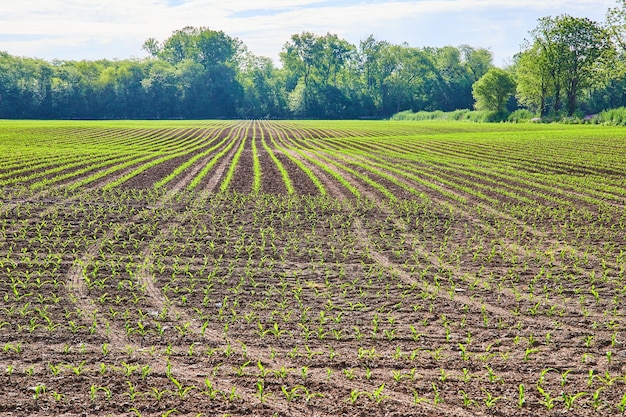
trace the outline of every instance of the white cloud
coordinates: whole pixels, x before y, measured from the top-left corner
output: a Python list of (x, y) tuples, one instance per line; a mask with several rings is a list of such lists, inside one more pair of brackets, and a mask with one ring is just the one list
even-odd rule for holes
[[(334, 2), (318, 0), (271, 0), (267, 1), (223, 0), (24, 0), (0, 3), (0, 49), (16, 55), (69, 59), (124, 58), (141, 54), (141, 43), (150, 36), (163, 40), (175, 30), (187, 26), (206, 26), (240, 38), (255, 53), (276, 58), (283, 45), (292, 34), (307, 31), (318, 33), (335, 33), (354, 43), (372, 33), (378, 38), (397, 43), (404, 41), (416, 46), (468, 43), (474, 46), (491, 46), (497, 56), (515, 53), (524, 37), (535, 26), (537, 17), (567, 13), (602, 21), (606, 9), (615, 5), (614, 0), (525, 0), (449, 0), (401, 1), (346, 0)], [(100, 48), (103, 39), (110, 43)]]

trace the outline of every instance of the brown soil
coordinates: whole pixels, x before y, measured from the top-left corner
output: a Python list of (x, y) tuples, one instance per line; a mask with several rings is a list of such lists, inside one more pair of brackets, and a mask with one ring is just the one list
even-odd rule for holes
[[(359, 175), (328, 165), (362, 194), (358, 199), (340, 181), (311, 161), (313, 151), (290, 151), (291, 140), (317, 139), (350, 134), (319, 129), (291, 130), (285, 122), (242, 122), (225, 131), (236, 143), (193, 192), (184, 191), (214, 155), (202, 157), (160, 192), (153, 186), (197, 152), (158, 165), (107, 193), (86, 188), (65, 200), (54, 191), (5, 201), (0, 207), (0, 296), (4, 301), (0, 313), (0, 405), (1, 415), (142, 415), (325, 416), (496, 416), (619, 415), (623, 396), (626, 359), (623, 336), (624, 317), (623, 262), (615, 248), (600, 246), (591, 254), (583, 249), (594, 242), (592, 235), (574, 237), (576, 230), (561, 233), (548, 217), (531, 224), (468, 193), (440, 184), (442, 193), (388, 170), (383, 177), (356, 165), (351, 157), (330, 160), (353, 168)], [(280, 172), (258, 139), (257, 146), (262, 175), (261, 194), (252, 196), (253, 156), (249, 139), (228, 191), (217, 192), (248, 124), (255, 123), (280, 144), (271, 148), (294, 182), (295, 195), (288, 195)], [(286, 153), (306, 166), (325, 187), (325, 197)], [(182, 138), (212, 137), (210, 131), (180, 130)], [(393, 201), (367, 183), (365, 175), (395, 195)], [(623, 248), (623, 235), (614, 235), (612, 242)]]

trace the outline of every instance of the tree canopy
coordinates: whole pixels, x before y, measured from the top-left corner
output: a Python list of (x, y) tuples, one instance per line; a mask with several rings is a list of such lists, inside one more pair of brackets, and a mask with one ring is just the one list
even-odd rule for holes
[(486, 110), (500, 112), (505, 112), (507, 101), (515, 93), (515, 84), (511, 75), (504, 70), (493, 67), (484, 75), (473, 84), (473, 95), (476, 101), (475, 106), (477, 110)]
[(184, 27), (162, 42), (150, 37), (142, 45), (151, 57), (137, 60), (49, 62), (12, 56), (6, 53), (0, 54), (0, 117), (11, 118), (254, 118), (262, 117), (345, 118), (374, 118), (387, 117), (400, 110), (452, 110), (471, 107), (473, 103), (471, 92), (472, 83), (492, 67), (492, 54), (488, 49), (470, 47), (416, 48), (406, 44), (396, 45), (369, 37), (356, 46), (334, 34), (319, 35), (308, 32), (293, 35), (285, 44), (280, 55), (280, 68), (270, 58), (254, 56), (239, 39), (205, 27)]
[[(292, 35), (284, 44), (277, 65), (272, 59), (253, 55), (239, 39), (206, 27), (184, 27), (161, 42), (149, 37), (142, 46), (150, 56), (142, 59), (85, 61), (46, 61), (0, 53), (0, 118), (383, 118), (405, 110), (448, 111), (473, 108), (502, 111), (507, 107), (525, 107), (538, 114), (592, 112), (625, 105), (626, 0), (620, 0), (615, 8), (608, 10), (606, 24), (565, 15), (540, 19), (511, 65), (505, 68), (494, 68), (492, 51), (467, 45), (421, 48), (379, 40), (371, 36), (354, 45), (334, 34), (319, 35), (307, 32)], [(510, 92), (515, 90), (515, 100), (509, 101)]]
[(600, 75), (606, 67), (605, 63), (614, 51), (611, 47), (608, 33), (601, 25), (586, 18), (575, 18), (568, 15), (563, 15), (555, 18), (547, 17), (540, 19), (538, 25), (531, 33), (531, 40), (526, 42), (528, 48), (517, 56), (517, 63), (519, 76), (518, 95), (520, 102), (535, 108), (542, 114), (546, 114), (548, 99), (552, 104), (552, 111), (559, 114), (564, 98), (567, 114), (571, 116), (577, 108), (577, 100), (583, 89), (602, 82)]

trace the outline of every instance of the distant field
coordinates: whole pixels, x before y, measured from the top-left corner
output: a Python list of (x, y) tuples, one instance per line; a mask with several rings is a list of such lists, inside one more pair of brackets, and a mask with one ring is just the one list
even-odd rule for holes
[(183, 121), (155, 122), (0, 121), (0, 378), (0, 415), (199, 415), (335, 416), (616, 415), (626, 411), (626, 280), (626, 135), (624, 129), (595, 126), (365, 121)]

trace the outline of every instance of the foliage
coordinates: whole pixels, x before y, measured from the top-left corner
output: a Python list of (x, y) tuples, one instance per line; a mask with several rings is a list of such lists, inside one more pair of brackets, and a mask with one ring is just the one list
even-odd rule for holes
[(609, 125), (618, 126), (626, 126), (626, 107), (621, 107), (619, 108), (606, 110), (589, 119), (591, 122)]
[[(371, 35), (354, 45), (332, 33), (322, 35), (306, 32), (292, 35), (284, 45), (279, 57), (280, 67), (269, 57), (254, 56), (239, 39), (206, 27), (187, 27), (174, 31), (166, 40), (147, 39), (142, 47), (151, 57), (142, 59), (83, 61), (47, 61), (12, 56), (0, 51), (0, 118), (79, 119), (145, 119), (272, 118), (382, 119), (404, 111), (451, 112), (472, 107), (476, 98), (477, 108), (501, 113), (523, 107), (542, 117), (548, 116), (553, 120), (580, 112), (590, 114), (626, 105), (624, 73), (626, 69), (624, 16), (626, 5), (620, 0), (617, 7), (608, 10), (606, 24), (567, 15), (541, 18), (510, 66), (502, 70), (494, 67), (492, 53), (487, 49), (468, 46), (416, 47), (376, 39)], [(515, 100), (507, 100), (511, 76), (516, 85)], [(486, 119), (503, 120), (502, 114)]]
[(280, 118), (289, 117), (312, 118), (384, 118), (404, 109), (449, 111), (472, 106), (471, 85), (492, 66), (492, 54), (487, 49), (468, 47), (419, 48), (379, 41), (370, 36), (357, 47), (334, 34), (318, 35), (308, 32), (293, 35), (280, 52), (281, 68), (277, 68), (270, 58), (253, 55), (239, 39), (205, 27), (187, 27), (175, 31), (163, 43), (151, 38), (144, 42), (143, 48), (152, 58), (114, 61), (46, 61), (16, 57), (0, 52), (0, 118), (64, 118), (128, 119)]
[(561, 105), (564, 98), (568, 117), (572, 116), (576, 110), (578, 97), (583, 89), (595, 85), (599, 85), (603, 68), (606, 68), (612, 51), (606, 31), (597, 23), (585, 18), (575, 18), (568, 15), (562, 15), (555, 18), (549, 17), (540, 18), (536, 28), (530, 32), (532, 40), (526, 42), (526, 49), (517, 56), (516, 67), (519, 79), (518, 90), (518, 98), (543, 115), (547, 112), (547, 101), (551, 98), (553, 111), (556, 115), (562, 110)]
[(527, 109), (518, 109), (509, 114), (506, 121), (515, 122), (530, 121), (535, 120), (537, 119), (537, 115), (529, 110)]
[(393, 115), (391, 120), (423, 120), (461, 121), (482, 122), (499, 122), (507, 119), (507, 114), (503, 112), (499, 112), (484, 110), (476, 110), (462, 109), (449, 112), (437, 111), (430, 112), (424, 111), (415, 112), (407, 111), (401, 112)]
[(515, 92), (515, 84), (511, 76), (504, 70), (497, 68), (492, 68), (473, 84), (472, 93), (476, 101), (475, 108), (479, 110), (486, 110), (498, 112), (504, 112), (506, 109), (506, 105), (509, 98)]

